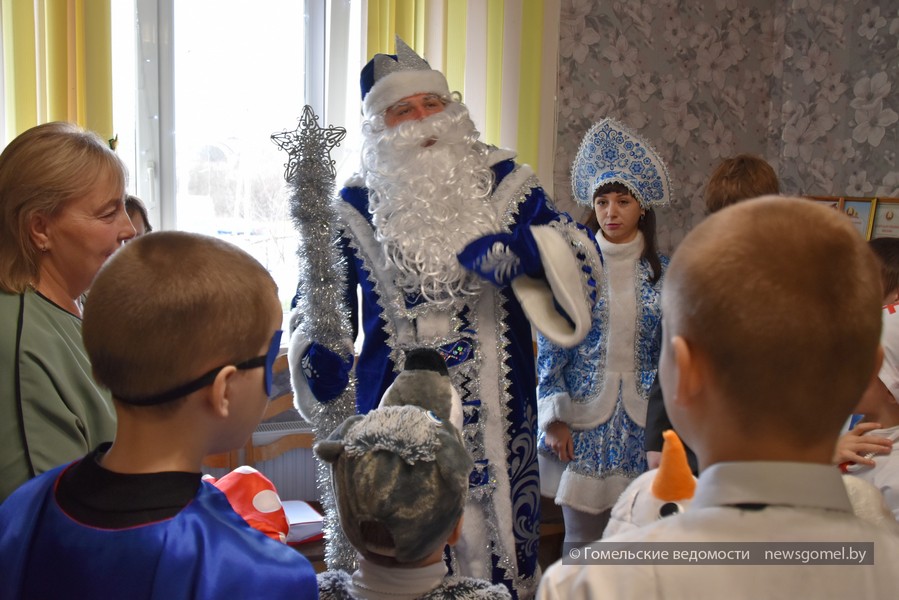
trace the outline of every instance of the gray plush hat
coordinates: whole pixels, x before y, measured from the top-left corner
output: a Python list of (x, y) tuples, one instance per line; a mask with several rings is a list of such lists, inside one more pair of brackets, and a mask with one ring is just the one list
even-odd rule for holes
[[(402, 563), (413, 563), (422, 560), (444, 545), (462, 515), (467, 496), (468, 480), (473, 464), (457, 429), (449, 422), (418, 406), (383, 406), (365, 415), (350, 417), (327, 438), (314, 446), (316, 454), (332, 465), (332, 478), (340, 523), (351, 544), (359, 550), (392, 557)], [(375, 529), (388, 533), (377, 542), (363, 532)]]

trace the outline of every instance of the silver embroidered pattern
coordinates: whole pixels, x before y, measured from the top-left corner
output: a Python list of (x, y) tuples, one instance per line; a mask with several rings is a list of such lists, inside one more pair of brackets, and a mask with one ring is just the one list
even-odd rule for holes
[[(345, 136), (345, 130), (337, 127), (321, 128), (311, 107), (306, 105), (295, 130), (272, 135), (272, 140), (290, 156), (285, 166), (285, 178), (290, 189), (290, 211), (298, 236), (299, 279), (297, 307), (291, 317), (291, 336), (295, 333), (339, 352), (352, 336), (349, 315), (343, 303), (347, 266), (337, 243), (336, 220), (334, 201), (334, 163), (329, 153)], [(351, 572), (355, 569), (356, 553), (344, 535), (339, 525), (329, 468), (323, 461), (316, 459), (316, 478), (324, 512), (325, 558), (328, 569), (343, 569)], [(356, 380), (351, 372), (348, 386), (339, 397), (326, 404), (317, 404), (310, 419), (316, 440), (324, 439), (347, 418), (355, 413)], [(292, 365), (291, 370), (303, 369), (303, 364)]]
[[(536, 444), (535, 439), (528, 442), (522, 438), (534, 433), (523, 431), (513, 442), (508, 433), (511, 394), (508, 389), (510, 353), (505, 348), (510, 343), (504, 324), (509, 315), (503, 306), (504, 298), (495, 287), (485, 285), (482, 294), (490, 294), (494, 319), (491, 347), (485, 349), (478, 333), (482, 326), (478, 296), (458, 298), (447, 304), (424, 302), (413, 307), (407, 307), (405, 294), (392, 283), (396, 274), (383, 259), (381, 246), (375, 241), (371, 224), (353, 207), (343, 204), (338, 207), (343, 223), (342, 235), (361, 263), (367, 281), (371, 284), (375, 301), (381, 310), (381, 328), (385, 333), (390, 358), (397, 373), (402, 369), (405, 348), (414, 346), (441, 347), (465, 338), (471, 342), (472, 357), (462, 363), (449, 368), (451, 381), (461, 395), (466, 391), (472, 400), (482, 398), (481, 379), (483, 352), (495, 352), (499, 378), (488, 385), (497, 385), (498, 406), (494, 407), (482, 402), (480, 406), (463, 407), (468, 417), (474, 414), (477, 418), (463, 426), (462, 434), (467, 448), (475, 461), (487, 459), (485, 437), (491, 410), (499, 409), (504, 453), (510, 448)], [(518, 576), (516, 549), (496, 547), (495, 542), (503, 539), (497, 529), (498, 517), (494, 495), (497, 485), (496, 470), (510, 468), (505, 464), (495, 465), (492, 461), (487, 463), (487, 480), (485, 484), (471, 488), (469, 498), (481, 505), (484, 512), (490, 540), (484, 554), (487, 573), (492, 572), (491, 555), (495, 555), (504, 574), (522, 598), (532, 597), (536, 591), (537, 578)], [(507, 197), (507, 203), (497, 211), (501, 232), (508, 233), (516, 220), (521, 204), (539, 184), (533, 175), (523, 178), (520, 172), (507, 175), (494, 193), (494, 197)], [(444, 335), (421, 337), (416, 333), (410, 342), (399, 341), (398, 324), (414, 324), (415, 320), (436, 312), (449, 313), (449, 331)], [(515, 519), (516, 507), (524, 503), (539, 503), (539, 497), (521, 499), (511, 507), (513, 538), (523, 539), (527, 537)], [(458, 564), (455, 553), (451, 552), (450, 565), (458, 573)], [(533, 407), (528, 407), (528, 418), (533, 420)]]
[(494, 280), (499, 281), (508, 281), (513, 273), (519, 268), (521, 262), (518, 256), (503, 242), (497, 241), (491, 247), (486, 254), (477, 261), (479, 269), (483, 272), (492, 272)]

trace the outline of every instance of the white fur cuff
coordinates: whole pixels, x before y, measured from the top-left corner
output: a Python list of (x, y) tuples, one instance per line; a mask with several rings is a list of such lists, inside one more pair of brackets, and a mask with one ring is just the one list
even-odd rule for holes
[[(540, 280), (524, 275), (518, 277), (512, 281), (512, 287), (527, 317), (543, 335), (558, 346), (569, 348), (581, 342), (591, 327), (591, 309), (587, 300), (587, 292), (578, 262), (572, 254), (570, 245), (560, 232), (548, 226), (530, 226), (538, 249), (547, 280)], [(573, 322), (573, 326), (554, 306), (554, 299)]]

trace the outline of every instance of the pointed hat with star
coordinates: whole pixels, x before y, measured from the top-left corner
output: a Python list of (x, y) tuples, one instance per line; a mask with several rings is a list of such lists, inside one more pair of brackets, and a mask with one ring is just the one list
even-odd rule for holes
[(403, 98), (424, 93), (432, 93), (447, 98), (450, 94), (446, 77), (438, 71), (430, 68), (429, 64), (397, 36), (396, 41), (396, 55), (377, 54), (366, 64), (361, 73), (361, 88), (363, 104), (363, 113), (366, 119), (379, 114)]

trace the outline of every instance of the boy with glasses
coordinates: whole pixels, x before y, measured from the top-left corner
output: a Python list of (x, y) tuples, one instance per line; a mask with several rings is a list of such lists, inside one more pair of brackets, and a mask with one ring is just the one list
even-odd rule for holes
[(298, 553), (253, 529), (233, 510), (224, 494), (200, 478), (204, 456), (242, 447), (257, 426), (269, 398), (272, 365), (279, 349), (281, 309), (273, 279), (255, 259), (228, 243), (203, 236), (179, 232), (162, 232), (133, 241), (110, 259), (95, 279), (83, 321), (84, 342), (96, 379), (112, 392), (118, 419), (115, 441), (102, 444), (82, 460), (53, 469), (22, 486), (0, 508), (0, 598), (43, 597), (213, 598), (218, 597), (316, 598), (315, 576), (309, 562)]

